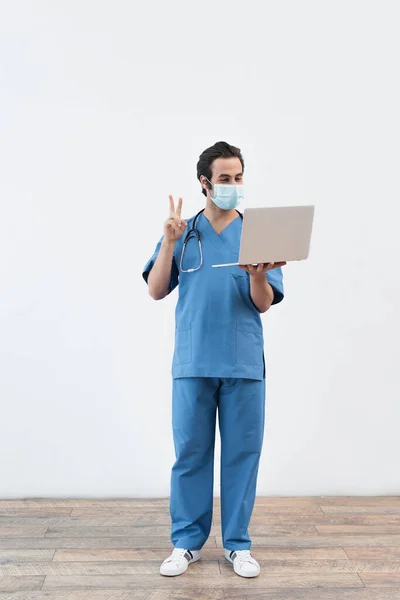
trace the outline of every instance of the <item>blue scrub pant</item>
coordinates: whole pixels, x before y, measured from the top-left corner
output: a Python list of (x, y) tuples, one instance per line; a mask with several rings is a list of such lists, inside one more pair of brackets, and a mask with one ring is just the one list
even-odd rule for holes
[(170, 493), (171, 539), (174, 546), (198, 551), (205, 543), (211, 530), (213, 510), (214, 459), (216, 413), (217, 406), (221, 443), (220, 486), (221, 522), (223, 547), (230, 550), (249, 549), (251, 545), (248, 528), (255, 501), (257, 476), (264, 432), (265, 410), (265, 379), (186, 377), (173, 379), (172, 412), (172, 424), (176, 460), (172, 468)]

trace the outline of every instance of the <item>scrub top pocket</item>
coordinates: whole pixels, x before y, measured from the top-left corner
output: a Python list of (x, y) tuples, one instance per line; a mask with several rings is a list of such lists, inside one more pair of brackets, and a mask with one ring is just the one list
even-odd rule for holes
[(263, 364), (263, 334), (248, 325), (240, 324), (236, 324), (236, 345), (235, 352), (236, 356), (235, 359), (237, 364), (245, 365), (262, 366)]
[(232, 293), (235, 291), (236, 293), (234, 297), (239, 298), (241, 303), (246, 303), (250, 308), (255, 308), (250, 296), (250, 276), (245, 270), (241, 269), (237, 266), (232, 266), (234, 267), (230, 267), (230, 277), (233, 284)]

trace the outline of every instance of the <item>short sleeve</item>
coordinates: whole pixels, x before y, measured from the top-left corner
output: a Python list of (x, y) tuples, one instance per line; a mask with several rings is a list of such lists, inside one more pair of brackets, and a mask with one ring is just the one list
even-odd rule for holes
[[(162, 236), (156, 246), (154, 253), (145, 265), (143, 269), (142, 276), (145, 282), (147, 283), (148, 277), (151, 270), (156, 260), (159, 253), (164, 236)], [(179, 282), (179, 272), (176, 264), (175, 257), (173, 257), (171, 269), (171, 276), (169, 288), (169, 293), (173, 291)]]
[(276, 304), (282, 301), (284, 297), (283, 278), (283, 273), (281, 267), (277, 267), (266, 272), (267, 281), (273, 289), (274, 293), (274, 299), (272, 304)]

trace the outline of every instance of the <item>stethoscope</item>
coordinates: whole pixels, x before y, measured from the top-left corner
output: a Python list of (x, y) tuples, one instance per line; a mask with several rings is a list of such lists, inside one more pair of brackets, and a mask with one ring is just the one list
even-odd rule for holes
[[(188, 272), (188, 273), (196, 271), (202, 266), (203, 262), (202, 247), (201, 243), (200, 234), (196, 227), (196, 221), (198, 217), (205, 209), (204, 208), (198, 212), (195, 217), (193, 221), (192, 227), (187, 233), (185, 237), (181, 254), (180, 263), (180, 268), (181, 272)], [(183, 270), (182, 265), (184, 253), (187, 244), (189, 240), (194, 235), (196, 238), (199, 246), (200, 256), (200, 265), (196, 268), (192, 268), (187, 270)], [(243, 214), (236, 209), (235, 209), (241, 218), (243, 221)]]

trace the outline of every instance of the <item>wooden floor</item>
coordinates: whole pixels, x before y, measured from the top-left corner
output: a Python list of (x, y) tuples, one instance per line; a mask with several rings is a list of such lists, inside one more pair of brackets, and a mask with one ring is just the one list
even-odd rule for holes
[(180, 576), (166, 577), (159, 574), (159, 565), (171, 553), (169, 499), (130, 499), (114, 500), (58, 499), (0, 500), (0, 599), (71, 600), (218, 600), (222, 599), (265, 600), (400, 600), (400, 497), (257, 497), (249, 529), (252, 542), (251, 552), (262, 568), (257, 578), (246, 579), (235, 574), (232, 565), (223, 556), (220, 520), (220, 500), (214, 497), (214, 520), (209, 538), (202, 550), (202, 558)]

